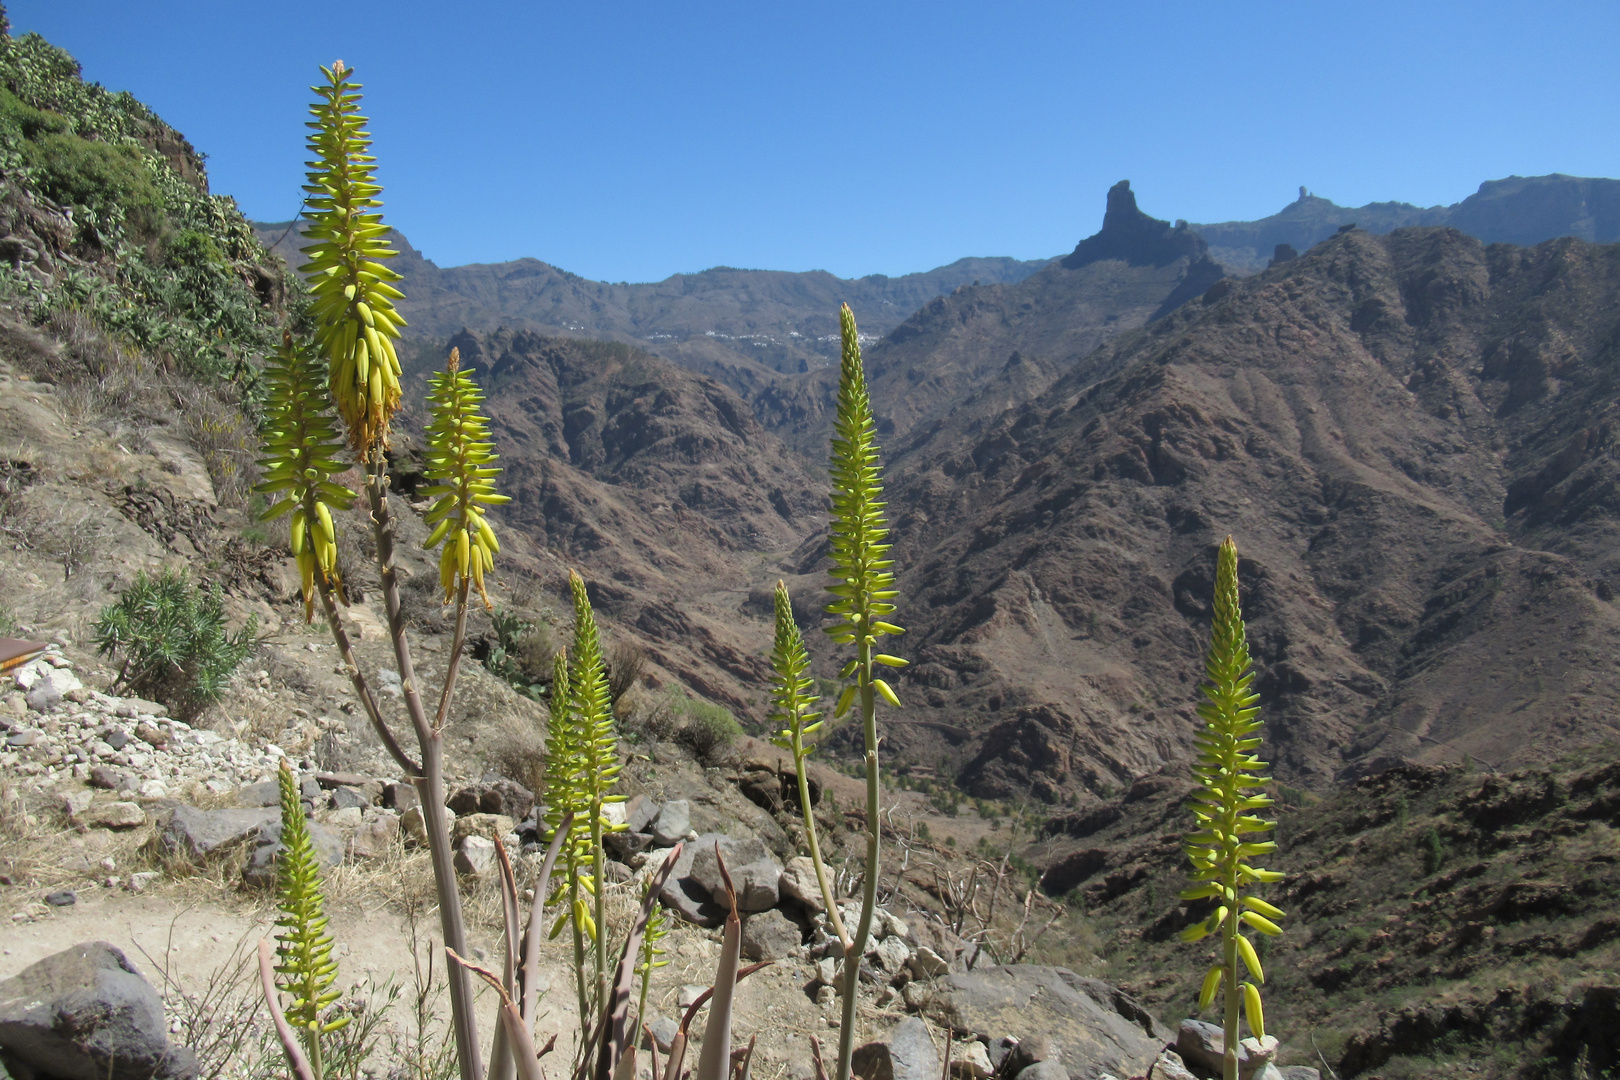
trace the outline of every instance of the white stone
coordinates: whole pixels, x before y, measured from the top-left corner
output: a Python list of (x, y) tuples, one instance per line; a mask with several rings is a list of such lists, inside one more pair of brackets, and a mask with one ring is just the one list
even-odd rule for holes
[(156, 779), (149, 779), (141, 782), (138, 789), (140, 797), (154, 799), (167, 797), (168, 792), (167, 786), (163, 781)]
[(926, 946), (921, 946), (913, 953), (909, 965), (914, 974), (920, 978), (933, 978), (947, 974), (949, 970), (949, 964), (930, 948)]
[(965, 1074), (975, 1080), (984, 1080), (993, 1074), (994, 1070), (985, 1045), (977, 1040), (968, 1040), (955, 1044), (952, 1052), (953, 1074), (961, 1075)]
[(345, 807), (331, 813), (327, 823), (334, 827), (349, 829), (357, 828), (363, 822), (363, 815), (360, 807)]

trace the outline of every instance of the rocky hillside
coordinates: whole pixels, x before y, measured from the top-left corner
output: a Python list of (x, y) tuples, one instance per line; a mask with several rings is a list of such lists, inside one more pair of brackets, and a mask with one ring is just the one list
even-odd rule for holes
[[(1620, 1063), (1620, 985), (1614, 977), (1620, 931), (1610, 900), (1617, 885), (1616, 812), (1620, 782), (1612, 742), (1600, 753), (1553, 762), (1547, 767), (1502, 774), (1454, 765), (1403, 765), (1319, 799), (1284, 787), (1277, 811), (1279, 851), (1265, 861), (1288, 876), (1264, 894), (1287, 913), (1283, 937), (1258, 941), (1266, 971), (1266, 1025), (1315, 1063), (1319, 1052), (1339, 1076), (1600, 1076)], [(1194, 995), (1210, 947), (1180, 943), (1176, 932), (1207, 913), (1202, 905), (1177, 903), (1187, 875), (1181, 840), (1193, 819), (1185, 798), (1193, 788), (1183, 772), (1171, 771), (1139, 780), (1121, 795), (1051, 820), (1027, 854), (1044, 869), (1043, 889), (1067, 897), (1073, 914), (1066, 928), (1071, 949), (1087, 942), (1104, 956), (1108, 973), (1161, 1015), (1174, 1015)]]
[(948, 758), (970, 792), (1004, 797), (1028, 791), (1051, 801), (1110, 788), (1186, 754), (1216, 541), (1234, 534), (1275, 757), (1290, 782), (1319, 785), (1396, 760), (1526, 763), (1612, 738), (1616, 694), (1615, 523), (1611, 358), (1620, 250), (1567, 239), (1529, 249), (1484, 245), (1452, 229), (1406, 229), (1384, 237), (1348, 231), (1300, 258), (1244, 281), (1224, 280), (1178, 311), (1085, 357), (1035, 399), (1002, 412), (990, 408), (898, 446), (890, 466), (907, 649), (920, 662), (907, 676), (913, 715), (950, 725), (902, 728), (893, 741), (929, 763)]
[(1417, 225), (1446, 225), (1488, 243), (1509, 243), (1526, 246), (1567, 236), (1598, 243), (1620, 241), (1620, 181), (1553, 174), (1535, 177), (1512, 177), (1482, 183), (1478, 191), (1457, 204), (1424, 208), (1401, 202), (1377, 202), (1358, 207), (1342, 207), (1300, 188), (1300, 198), (1276, 214), (1256, 221), (1192, 225), (1210, 243), (1212, 256), (1235, 273), (1251, 273), (1266, 267), (1283, 244), (1299, 253), (1332, 235), (1348, 223), (1377, 234)]

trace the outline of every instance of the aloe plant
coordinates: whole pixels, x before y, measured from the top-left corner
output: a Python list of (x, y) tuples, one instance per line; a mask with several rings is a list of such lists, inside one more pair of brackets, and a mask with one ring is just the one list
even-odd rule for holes
[[(1275, 841), (1244, 839), (1274, 829), (1276, 823), (1255, 815), (1273, 802), (1260, 792), (1271, 780), (1261, 774), (1267, 765), (1253, 753), (1261, 744), (1258, 696), (1250, 691), (1253, 675), (1239, 599), (1237, 547), (1228, 536), (1218, 550), (1211, 643), (1206, 663), (1207, 678), (1197, 712), (1206, 724), (1196, 737), (1198, 755), (1193, 771), (1200, 788), (1192, 797), (1196, 827), (1185, 841), (1196, 885), (1180, 894), (1184, 901), (1215, 899), (1217, 906), (1207, 918), (1182, 931), (1182, 941), (1194, 942), (1219, 933), (1220, 954), (1205, 975), (1197, 1004), (1201, 1013), (1220, 996), (1224, 1007), (1224, 1080), (1237, 1080), (1240, 1010), (1255, 1037), (1265, 1036), (1263, 1009), (1257, 984), (1265, 981), (1256, 950), (1242, 931), (1244, 925), (1269, 936), (1282, 933), (1275, 922), (1284, 912), (1249, 892), (1255, 885), (1280, 881), (1283, 874), (1248, 864), (1250, 859), (1276, 850)], [(1240, 970), (1254, 980), (1240, 979)]]
[(879, 697), (893, 708), (901, 705), (893, 689), (875, 673), (878, 667), (903, 667), (908, 661), (876, 650), (882, 636), (902, 634), (903, 629), (883, 619), (896, 609), (892, 601), (897, 595), (889, 548), (874, 420), (867, 390), (854, 316), (847, 304), (840, 311), (842, 356), (830, 469), (833, 490), (830, 545), (832, 583), (828, 590), (838, 599), (826, 609), (837, 621), (825, 630), (835, 643), (854, 647), (855, 654), (841, 669), (841, 678), (849, 680), (837, 702), (835, 717), (841, 717), (858, 704), (862, 723), (867, 801), (867, 848), (860, 919), (844, 957), (842, 1017), (835, 1080), (849, 1080), (854, 1047), (858, 967), (869, 938), (875, 909), (880, 863), (879, 769), (876, 709)]
[(604, 880), (607, 856), (602, 840), (607, 833), (628, 827), (607, 818), (605, 807), (626, 797), (610, 791), (622, 768), (618, 758), (617, 735), (608, 692), (606, 668), (597, 628), (584, 579), (574, 572), (569, 576), (575, 617), (572, 653), (560, 650), (555, 661), (544, 785), (548, 822), (564, 813), (573, 814), (578, 826), (563, 854), (564, 872), (555, 898), (561, 915), (553, 924), (553, 937), (567, 925), (573, 931), (576, 965), (576, 987), (581, 1031), (587, 1029), (597, 1006), (606, 999), (609, 988)]
[[(266, 481), (259, 490), (283, 496), (269, 516), (291, 515), (290, 544), (298, 560), (307, 619), (318, 596), (352, 684), (383, 744), (418, 789), (435, 881), (445, 947), (462, 956), (468, 951), (444, 805), (443, 733), (460, 662), (470, 589), (488, 606), (483, 581), (499, 548), (483, 508), (505, 500), (493, 491), (494, 458), (476, 388), (453, 354), (446, 371), (432, 380), (427, 441), (435, 531), (428, 545), (445, 544), (440, 566), (446, 599), (457, 603), (456, 631), (436, 713), (431, 718), (423, 702), (401, 613), (386, 455), (391, 420), (400, 403), (400, 367), (393, 343), (405, 324), (395, 308), (399, 275), (378, 261), (396, 253), (387, 247), (368, 134), (353, 73), (339, 61), (321, 71), (309, 140), (308, 254), (315, 342), (325, 366), (289, 335), (271, 365), (264, 437)], [(330, 479), (348, 466), (340, 458), (334, 411), (347, 429), (347, 448), (363, 471), (383, 600), (406, 711), (417, 742), (419, 761), (408, 754), (380, 709), (361, 670), (336, 609), (343, 599), (336, 560), (336, 511), (348, 508), (355, 495)], [(482, 1067), (468, 971), (458, 964), (448, 971), (454, 1036), (461, 1080), (482, 1080)]]
[(323, 1077), (323, 1050), (321, 1036), (340, 1030), (350, 1022), (350, 1016), (322, 1019), (328, 1007), (342, 995), (333, 987), (338, 967), (331, 954), (334, 937), (326, 932), (328, 923), (320, 881), (319, 863), (306, 821), (297, 780), (284, 758), (278, 774), (280, 800), (282, 853), (278, 860), (277, 885), (278, 927), (275, 971), (279, 988), (293, 1000), (285, 1011), (287, 1023), (300, 1031), (314, 1080)]

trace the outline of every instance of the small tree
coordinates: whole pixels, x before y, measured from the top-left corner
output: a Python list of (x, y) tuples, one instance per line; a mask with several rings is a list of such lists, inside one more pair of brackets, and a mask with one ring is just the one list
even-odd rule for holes
[[(1283, 874), (1249, 865), (1249, 859), (1276, 850), (1275, 841), (1245, 841), (1244, 836), (1271, 831), (1276, 824), (1253, 814), (1272, 805), (1272, 800), (1259, 792), (1271, 779), (1260, 775), (1267, 765), (1251, 752), (1261, 745), (1258, 696), (1250, 692), (1253, 675), (1239, 601), (1237, 547), (1229, 536), (1218, 550), (1211, 645), (1206, 664), (1208, 679), (1197, 711), (1206, 724), (1196, 737), (1198, 756), (1193, 772), (1201, 788), (1192, 796), (1196, 826), (1185, 842), (1197, 884), (1180, 895), (1184, 901), (1215, 899), (1215, 912), (1180, 934), (1189, 943), (1219, 932), (1220, 954), (1205, 976), (1197, 1004), (1201, 1013), (1221, 995), (1224, 1006), (1224, 1080), (1237, 1080), (1240, 1006), (1255, 1037), (1266, 1035), (1258, 984), (1265, 978), (1255, 947), (1242, 932), (1242, 923), (1268, 936), (1282, 933), (1275, 922), (1284, 912), (1245, 891), (1257, 884), (1281, 881)], [(1255, 981), (1240, 980), (1240, 964)]]

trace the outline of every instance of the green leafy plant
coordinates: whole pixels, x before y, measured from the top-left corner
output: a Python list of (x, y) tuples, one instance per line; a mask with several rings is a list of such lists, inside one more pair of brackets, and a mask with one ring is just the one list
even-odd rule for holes
[(581, 1029), (585, 1030), (608, 993), (606, 898), (602, 887), (607, 861), (603, 835), (628, 827), (606, 818), (605, 806), (625, 800), (623, 795), (609, 793), (622, 768), (618, 758), (617, 737), (600, 640), (585, 582), (576, 572), (569, 575), (575, 620), (571, 665), (568, 652), (559, 652), (554, 673), (546, 784), (548, 815), (571, 814), (578, 826), (564, 855), (565, 869), (556, 900), (561, 913), (552, 930), (554, 937), (566, 923), (573, 928)]
[(867, 844), (861, 914), (843, 965), (844, 988), (838, 1056), (834, 1080), (847, 1080), (850, 1074), (856, 1027), (857, 969), (869, 938), (875, 910), (880, 863), (880, 799), (876, 709), (878, 698), (897, 708), (900, 700), (890, 686), (874, 673), (879, 666), (901, 667), (906, 660), (876, 651), (881, 637), (903, 633), (903, 629), (883, 619), (894, 611), (897, 592), (890, 558), (875, 427), (863, 369), (855, 319), (847, 304), (840, 311), (842, 354), (830, 469), (833, 490), (830, 532), (831, 592), (837, 599), (826, 609), (837, 621), (824, 631), (839, 645), (853, 646), (855, 653), (839, 673), (846, 682), (835, 709), (835, 718), (858, 706), (862, 724), (867, 802)]
[[(30, 315), (38, 322), (61, 310), (80, 310), (129, 347), (173, 362), (185, 375), (233, 381), (250, 393), (255, 369), (248, 361), (272, 348), (285, 312), (265, 300), (286, 294), (289, 277), (259, 243), (232, 199), (209, 194), (200, 179), (201, 160), (172, 148), (184, 142), (136, 98), (85, 82), (73, 58), (34, 33), (15, 38), (0, 32), (0, 167), (15, 187), (74, 207), (72, 246), (90, 257), (88, 270), (70, 270), (58, 262), (53, 283), (42, 288), (28, 273), (7, 273), (0, 289), (29, 299)], [(220, 257), (193, 258), (204, 247)]]
[(94, 639), (100, 655), (124, 654), (117, 678), (118, 685), (167, 703), (181, 715), (192, 715), (224, 694), (233, 673), (250, 651), (257, 632), (257, 619), (252, 617), (233, 635), (226, 630), (223, 599), (216, 585), (205, 591), (192, 584), (184, 570), (166, 569), (153, 576), (142, 570), (117, 602), (104, 608), (94, 628)]
[(1423, 834), (1420, 847), (1423, 860), (1425, 877), (1435, 874), (1443, 864), (1445, 859), (1445, 848), (1438, 831), (1431, 826)]
[[(1254, 814), (1273, 804), (1261, 791), (1271, 779), (1260, 774), (1267, 766), (1252, 752), (1261, 745), (1258, 695), (1251, 692), (1253, 673), (1239, 601), (1237, 547), (1229, 536), (1218, 549), (1211, 644), (1206, 662), (1207, 680), (1197, 712), (1206, 724), (1195, 738), (1198, 756), (1193, 771), (1199, 787), (1192, 798), (1196, 825), (1185, 841), (1196, 885), (1181, 893), (1183, 901), (1215, 900), (1215, 911), (1180, 934), (1184, 941), (1191, 942), (1219, 933), (1220, 953), (1203, 980), (1197, 1007), (1203, 1012), (1220, 996), (1224, 1007), (1225, 1080), (1237, 1080), (1240, 1009), (1255, 1037), (1265, 1037), (1263, 1009), (1257, 984), (1265, 981), (1262, 966), (1253, 944), (1242, 932), (1244, 925), (1269, 936), (1282, 933), (1274, 920), (1284, 917), (1279, 909), (1249, 892), (1255, 885), (1280, 881), (1283, 874), (1250, 865), (1249, 860), (1276, 850), (1275, 841), (1244, 839), (1273, 830), (1276, 824)], [(1240, 970), (1253, 977), (1253, 982), (1240, 979)]]
[(675, 687), (669, 694), (668, 703), (675, 727), (674, 738), (693, 752), (702, 761), (712, 764), (717, 763), (744, 732), (731, 711), (720, 705), (690, 695)]
[(254, 492), (267, 496), (283, 496), (260, 515), (265, 522), (290, 514), (290, 547), (299, 570), (306, 619), (312, 616), (318, 576), (323, 604), (330, 606), (340, 581), (333, 512), (351, 509), (357, 493), (332, 481), (332, 476), (350, 468), (340, 457), (343, 449), (325, 390), (325, 367), (287, 332), (280, 349), (266, 364), (264, 380), (268, 395), (261, 438), (266, 457), (259, 461), (264, 477)]
[(305, 819), (297, 778), (284, 758), (278, 774), (282, 831), (277, 883), (278, 928), (276, 954), (277, 986), (292, 999), (284, 1011), (288, 1022), (299, 1030), (315, 1080), (324, 1076), (322, 1037), (346, 1027), (352, 1018), (346, 1015), (330, 1016), (328, 1007), (341, 996), (341, 990), (333, 989), (338, 967), (331, 954), (334, 938), (326, 932), (328, 923), (320, 881), (319, 862)]

